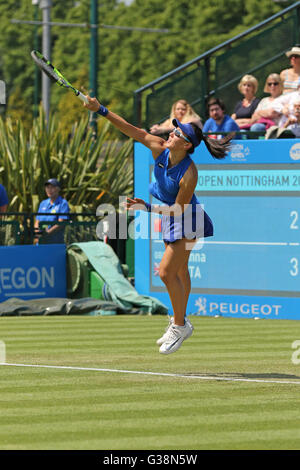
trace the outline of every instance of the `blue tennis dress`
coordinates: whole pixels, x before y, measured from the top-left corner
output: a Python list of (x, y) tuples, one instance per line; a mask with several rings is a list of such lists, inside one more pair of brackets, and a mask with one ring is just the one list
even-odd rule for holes
[[(192, 199), (185, 209), (182, 215), (176, 216), (162, 215), (162, 235), (165, 242), (171, 243), (179, 239), (185, 238), (190, 239), (208, 237), (213, 235), (213, 225), (211, 220), (200, 204), (195, 194), (193, 194)], [(170, 206), (174, 204), (179, 190), (179, 183), (192, 161), (189, 155), (176, 165), (168, 169), (169, 157), (170, 149), (166, 149), (155, 159), (154, 174), (156, 181), (150, 184), (150, 193), (157, 199), (165, 204)]]

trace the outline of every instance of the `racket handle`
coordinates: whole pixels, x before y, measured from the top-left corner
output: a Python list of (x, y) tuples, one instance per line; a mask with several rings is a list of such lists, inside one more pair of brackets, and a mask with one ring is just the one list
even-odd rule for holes
[(86, 96), (79, 91), (78, 90), (78, 95), (77, 95), (81, 100), (87, 104), (88, 104), (88, 100)]

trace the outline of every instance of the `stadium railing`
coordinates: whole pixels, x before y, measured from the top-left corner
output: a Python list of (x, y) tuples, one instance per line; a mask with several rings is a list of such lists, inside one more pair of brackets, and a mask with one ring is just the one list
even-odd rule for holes
[(261, 98), (266, 77), (273, 72), (278, 72), (287, 67), (286, 51), (299, 42), (300, 34), (300, 0), (285, 9), (253, 27), (215, 47), (177, 68), (134, 91), (134, 119), (137, 126), (149, 129), (153, 124), (162, 122), (169, 117), (170, 110), (172, 103), (179, 99), (186, 99), (193, 107), (203, 120), (207, 119), (206, 100), (215, 94), (225, 102), (227, 114), (232, 114), (234, 105), (241, 97), (237, 87), (242, 76), (246, 74), (253, 74), (260, 81), (257, 96)]

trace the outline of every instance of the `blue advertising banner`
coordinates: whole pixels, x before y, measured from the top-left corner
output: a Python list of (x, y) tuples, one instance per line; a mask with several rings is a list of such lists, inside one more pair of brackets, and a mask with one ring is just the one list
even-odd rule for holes
[[(198, 147), (192, 157), (198, 169), (198, 182), (195, 192), (198, 199), (213, 221), (214, 227), (214, 236), (198, 241), (190, 256), (189, 268), (192, 284), (192, 290), (186, 314), (201, 315), (219, 315), (231, 317), (287, 319), (300, 319), (300, 143), (299, 139), (268, 140), (234, 140), (230, 154), (223, 160), (214, 160), (203, 145)], [(137, 290), (140, 294), (155, 296), (169, 307), (171, 313), (171, 306), (165, 287), (158, 276), (159, 265), (164, 252), (164, 244), (161, 237), (160, 216), (141, 212), (136, 215), (135, 228), (135, 277)], [(154, 162), (150, 151), (140, 144), (135, 143), (135, 196), (151, 203), (160, 203), (149, 196), (148, 186), (153, 179)]]
[(47, 297), (66, 297), (66, 247), (62, 244), (52, 245), (40, 245), (36, 246), (30, 245), (0, 247), (0, 303), (12, 297), (14, 297), (26, 300)]

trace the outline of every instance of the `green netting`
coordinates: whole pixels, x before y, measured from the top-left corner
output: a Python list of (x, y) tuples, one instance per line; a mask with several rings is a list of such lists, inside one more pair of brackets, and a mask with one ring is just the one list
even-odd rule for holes
[(242, 97), (237, 88), (237, 86), (242, 76), (246, 74), (252, 74), (257, 78), (259, 85), (257, 96), (261, 98), (265, 96), (263, 90), (266, 78), (271, 73), (278, 73), (289, 66), (289, 62), (284, 53), (298, 42), (299, 35), (298, 18), (296, 10), (290, 17), (282, 20), (271, 27), (233, 47), (228, 51), (216, 57), (215, 72), (215, 92), (218, 97), (224, 100), (228, 114), (232, 113), (236, 102)]
[(205, 96), (207, 92), (207, 86), (206, 75), (204, 66), (199, 66), (199, 67), (177, 78), (173, 81), (155, 90), (146, 97), (146, 128), (150, 128), (153, 124), (162, 122), (169, 118), (172, 105), (174, 102), (180, 99), (185, 99), (202, 118), (204, 117), (205, 109)]
[(213, 53), (200, 64), (199, 60), (192, 63), (190, 67), (195, 67), (197, 62), (197, 68), (192, 70), (188, 68), (175, 74), (170, 77), (168, 73), (157, 89), (150, 85), (142, 91), (146, 93), (135, 98), (135, 115), (137, 120), (142, 119), (141, 108), (146, 104), (145, 121), (144, 125), (147, 129), (156, 123), (161, 123), (169, 117), (172, 104), (179, 99), (186, 99), (193, 107), (203, 120), (208, 118), (205, 107), (205, 101), (209, 96), (218, 95), (225, 103), (228, 114), (232, 113), (236, 102), (241, 98), (237, 85), (241, 77), (246, 73), (255, 75), (259, 82), (257, 95), (260, 99), (265, 96), (263, 90), (266, 78), (270, 73), (279, 72), (290, 65), (285, 55), (285, 51), (300, 42), (298, 10), (296, 7), (288, 16), (275, 19), (271, 27), (249, 33), (248, 38), (237, 45), (220, 45), (220, 50), (230, 47), (230, 49), (215, 57)]

